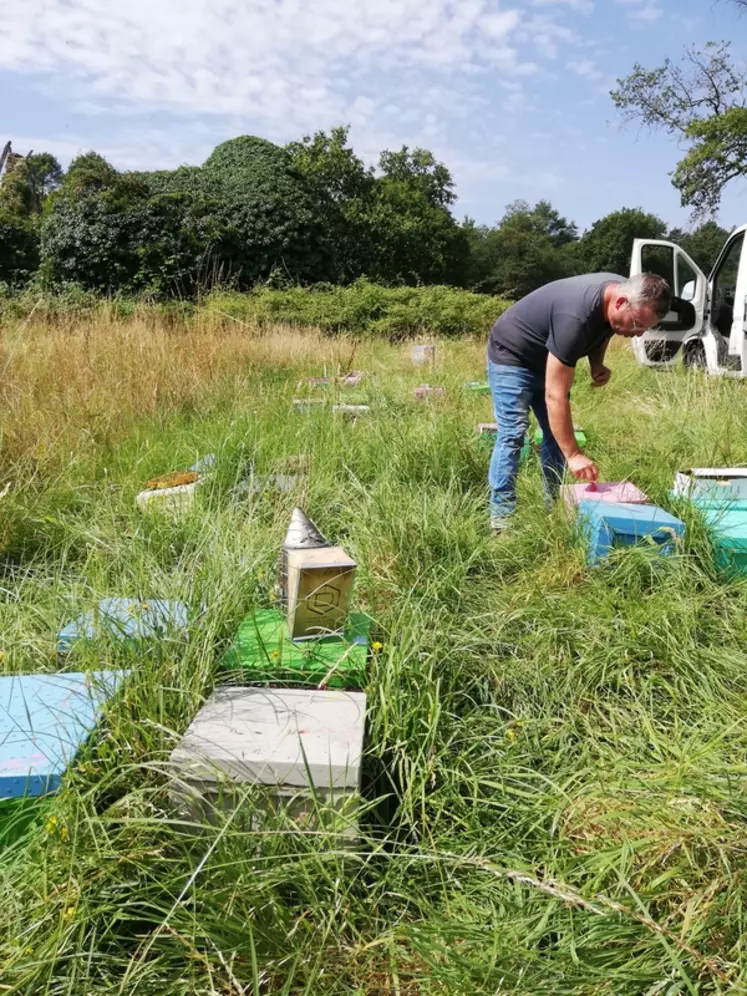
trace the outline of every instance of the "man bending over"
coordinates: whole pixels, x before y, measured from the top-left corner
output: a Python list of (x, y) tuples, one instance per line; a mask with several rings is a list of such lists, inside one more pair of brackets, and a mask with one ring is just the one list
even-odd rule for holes
[(552, 282), (530, 293), (502, 314), (491, 331), (488, 350), (488, 372), (498, 430), (489, 470), (491, 497), (491, 528), (497, 532), (504, 530), (516, 506), (515, 484), (531, 407), (543, 432), (541, 461), (548, 500), (555, 496), (562, 479), (566, 463), (577, 479), (590, 482), (598, 479), (598, 466), (580, 451), (575, 439), (569, 394), (578, 360), (588, 356), (593, 387), (607, 385), (612, 372), (604, 365), (605, 350), (613, 333), (630, 339), (657, 325), (670, 309), (673, 295), (665, 279), (648, 272), (628, 279), (612, 273), (593, 273)]

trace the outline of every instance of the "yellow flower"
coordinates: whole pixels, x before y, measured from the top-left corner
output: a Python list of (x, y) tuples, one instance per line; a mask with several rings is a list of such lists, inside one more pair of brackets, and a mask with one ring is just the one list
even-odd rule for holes
[(55, 832), (57, 824), (57, 816), (51, 816), (47, 821), (45, 825), (46, 831), (51, 834)]
[(510, 727), (507, 731), (506, 735), (509, 741), (514, 742), (516, 739), (516, 731)]
[(269, 597), (270, 601), (274, 601), (273, 602), (277, 600), (277, 595), (273, 592), (269, 592)]
[(77, 909), (75, 906), (68, 906), (63, 915), (64, 919), (71, 919), (76, 915)]
[(276, 650), (272, 651), (270, 655), (272, 659), (273, 659), (277, 660), (280, 656), (280, 651), (276, 649)]
[(60, 838), (63, 842), (68, 840), (69, 834), (68, 830), (64, 825), (60, 829)]
[(382, 651), (383, 647), (382, 643), (378, 641), (373, 641), (371, 645), (373, 653), (378, 653)]

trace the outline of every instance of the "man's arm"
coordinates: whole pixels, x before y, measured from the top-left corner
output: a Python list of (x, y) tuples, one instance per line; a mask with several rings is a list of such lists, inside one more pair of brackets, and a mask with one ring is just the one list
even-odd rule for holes
[(605, 356), (611, 337), (608, 337), (588, 355), (593, 387), (604, 386), (609, 380), (611, 376), (611, 371), (605, 366), (604, 361)]
[(568, 462), (569, 467), (576, 477), (582, 480), (595, 481), (598, 477), (598, 469), (594, 463), (580, 451), (574, 433), (569, 396), (575, 374), (575, 367), (565, 365), (552, 354), (548, 354), (546, 370), (545, 396), (551, 431)]

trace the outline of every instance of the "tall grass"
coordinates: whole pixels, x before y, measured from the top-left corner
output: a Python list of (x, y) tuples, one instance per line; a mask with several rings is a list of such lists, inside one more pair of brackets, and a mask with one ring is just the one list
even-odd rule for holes
[[(681, 554), (664, 560), (644, 549), (616, 553), (611, 567), (590, 571), (563, 511), (544, 512), (536, 465), (522, 472), (520, 513), (514, 533), (494, 541), (486, 528), (486, 454), (474, 440), (474, 425), (490, 418), (489, 401), (462, 388), (483, 373), (483, 344), (442, 342), (435, 370), (413, 368), (405, 350), (377, 342), (360, 345), (274, 328), (256, 335), (242, 325), (159, 328), (139, 314), (127, 320), (6, 327), (2, 389), (2, 579), (0, 593), (2, 669), (8, 674), (57, 670), (54, 635), (62, 624), (106, 595), (175, 597), (206, 608), (184, 644), (175, 638), (134, 653), (111, 643), (71, 657), (70, 669), (131, 667), (132, 674), (102, 730), (31, 831), (0, 855), (0, 991), (28, 994), (162, 994), (720, 993), (745, 991), (744, 884), (747, 867), (747, 582), (717, 577), (707, 535), (687, 507), (688, 540)], [(359, 840), (349, 848), (324, 831), (300, 833), (281, 817), (258, 832), (244, 811), (197, 834), (176, 817), (169, 800), (168, 754), (220, 676), (220, 654), (247, 610), (271, 604), (275, 556), (293, 503), (302, 502), (329, 538), (344, 545), (360, 564), (356, 601), (373, 615), (382, 650), (370, 662), (366, 810)], [(581, 366), (573, 403), (606, 479), (629, 476), (665, 507), (675, 468), (702, 463), (747, 463), (747, 419), (738, 382), (639, 370), (622, 346), (613, 351), (614, 378), (604, 391), (590, 390)], [(193, 513), (178, 524), (139, 515), (133, 497), (147, 478), (186, 467), (204, 452), (216, 452), (216, 472)], [(347, 368), (352, 361), (368, 378), (346, 397), (372, 405), (371, 417), (351, 424), (323, 410), (304, 416), (290, 410), (299, 380)], [(263, 474), (299, 452), (306, 454), (311, 472), (296, 494), (244, 494), (233, 487), (251, 467)], [(424, 379), (447, 386), (448, 397), (417, 403), (411, 389)]]

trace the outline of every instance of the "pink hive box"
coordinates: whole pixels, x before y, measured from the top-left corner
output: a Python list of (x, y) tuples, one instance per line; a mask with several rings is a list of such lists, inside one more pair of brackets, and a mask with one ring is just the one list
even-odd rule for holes
[(415, 397), (421, 400), (431, 396), (444, 396), (446, 392), (444, 388), (440, 386), (431, 386), (427, 384), (418, 386), (414, 390)]
[(584, 499), (618, 503), (637, 504), (650, 504), (648, 497), (636, 486), (630, 482), (597, 482), (593, 484), (578, 484), (562, 486), (561, 493), (566, 504), (571, 510)]

